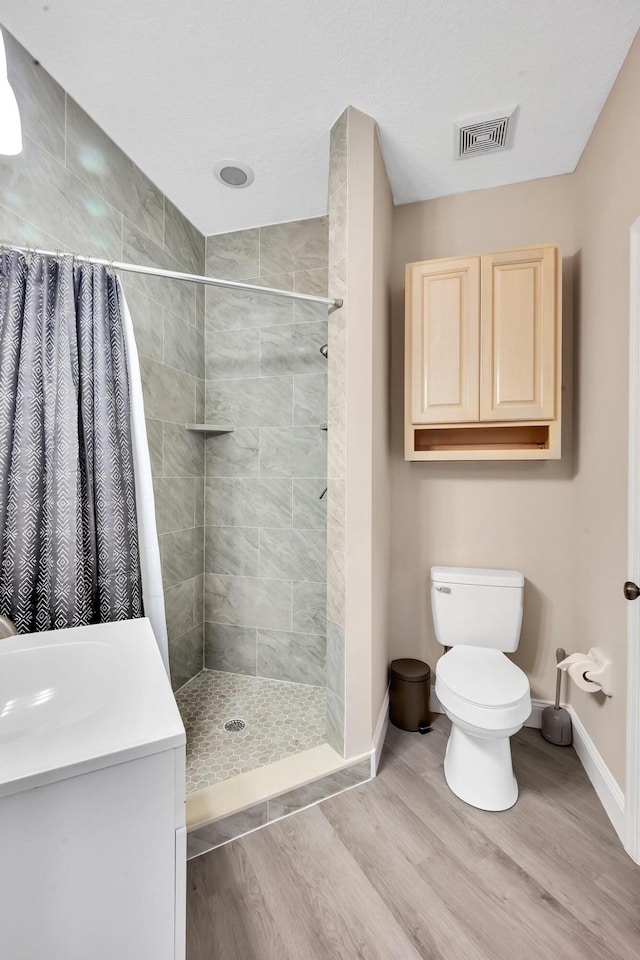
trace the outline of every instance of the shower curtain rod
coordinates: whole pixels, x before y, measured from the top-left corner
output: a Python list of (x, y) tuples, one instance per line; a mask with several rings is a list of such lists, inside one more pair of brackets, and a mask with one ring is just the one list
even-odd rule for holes
[(104, 259), (88, 256), (41, 249), (0, 242), (0, 249), (10, 249), (29, 254), (37, 254), (46, 256), (59, 257), (66, 255), (73, 256), (74, 260), (78, 262), (105, 266), (113, 270), (123, 271), (228, 288), (238, 290), (264, 294), (324, 304), (331, 310), (337, 309), (343, 306), (343, 300), (324, 297), (275, 288), (265, 287), (241, 282), (174, 271), (123, 262), (110, 259)]

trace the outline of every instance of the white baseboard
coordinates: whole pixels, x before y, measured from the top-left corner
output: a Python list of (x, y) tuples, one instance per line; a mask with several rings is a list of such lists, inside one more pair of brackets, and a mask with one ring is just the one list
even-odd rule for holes
[(373, 751), (371, 755), (371, 777), (376, 776), (389, 723), (389, 690), (387, 689), (383, 701), (374, 733), (373, 744)]
[(571, 716), (573, 728), (573, 746), (615, 830), (624, 845), (625, 839), (625, 795), (610, 771), (572, 706), (566, 705)]
[[(607, 766), (574, 709), (569, 705), (565, 705), (571, 716), (573, 731), (573, 746), (601, 803), (620, 839), (624, 844), (625, 828), (625, 800), (623, 792)], [(523, 726), (540, 729), (542, 712), (552, 702), (541, 700), (532, 700), (532, 712)], [(442, 707), (435, 693), (435, 687), (432, 687), (430, 707), (433, 712), (444, 713)]]

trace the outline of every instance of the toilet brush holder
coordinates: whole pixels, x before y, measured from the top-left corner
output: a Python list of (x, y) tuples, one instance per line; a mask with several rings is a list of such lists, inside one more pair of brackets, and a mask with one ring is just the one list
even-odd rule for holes
[[(541, 734), (544, 739), (555, 745), (568, 746), (572, 745), (572, 727), (571, 718), (567, 710), (560, 706), (560, 695), (562, 672), (557, 666), (556, 693), (554, 705), (547, 706), (542, 713)], [(566, 652), (559, 647), (556, 651), (556, 660), (558, 665), (566, 656)]]

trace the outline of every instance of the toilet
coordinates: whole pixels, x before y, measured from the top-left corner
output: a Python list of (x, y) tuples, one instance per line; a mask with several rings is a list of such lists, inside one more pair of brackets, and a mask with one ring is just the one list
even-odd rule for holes
[(447, 784), (454, 794), (470, 805), (489, 811), (505, 810), (516, 804), (518, 789), (511, 762), (510, 737), (520, 729), (531, 713), (530, 687), (527, 676), (504, 655), (518, 648), (522, 619), (524, 578), (518, 571), (436, 566), (431, 569), (431, 593), (433, 621), (438, 642), (451, 649), (437, 661), (435, 693), (452, 725), (445, 756), (444, 771)]

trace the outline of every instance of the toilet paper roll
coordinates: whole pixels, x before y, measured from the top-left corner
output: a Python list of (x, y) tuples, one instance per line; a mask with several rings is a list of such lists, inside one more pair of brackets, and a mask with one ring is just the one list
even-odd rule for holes
[(587, 692), (595, 692), (601, 689), (601, 685), (599, 683), (586, 679), (585, 673), (594, 669), (596, 666), (593, 659), (585, 656), (570, 663), (567, 671), (571, 680), (575, 683), (578, 688)]

